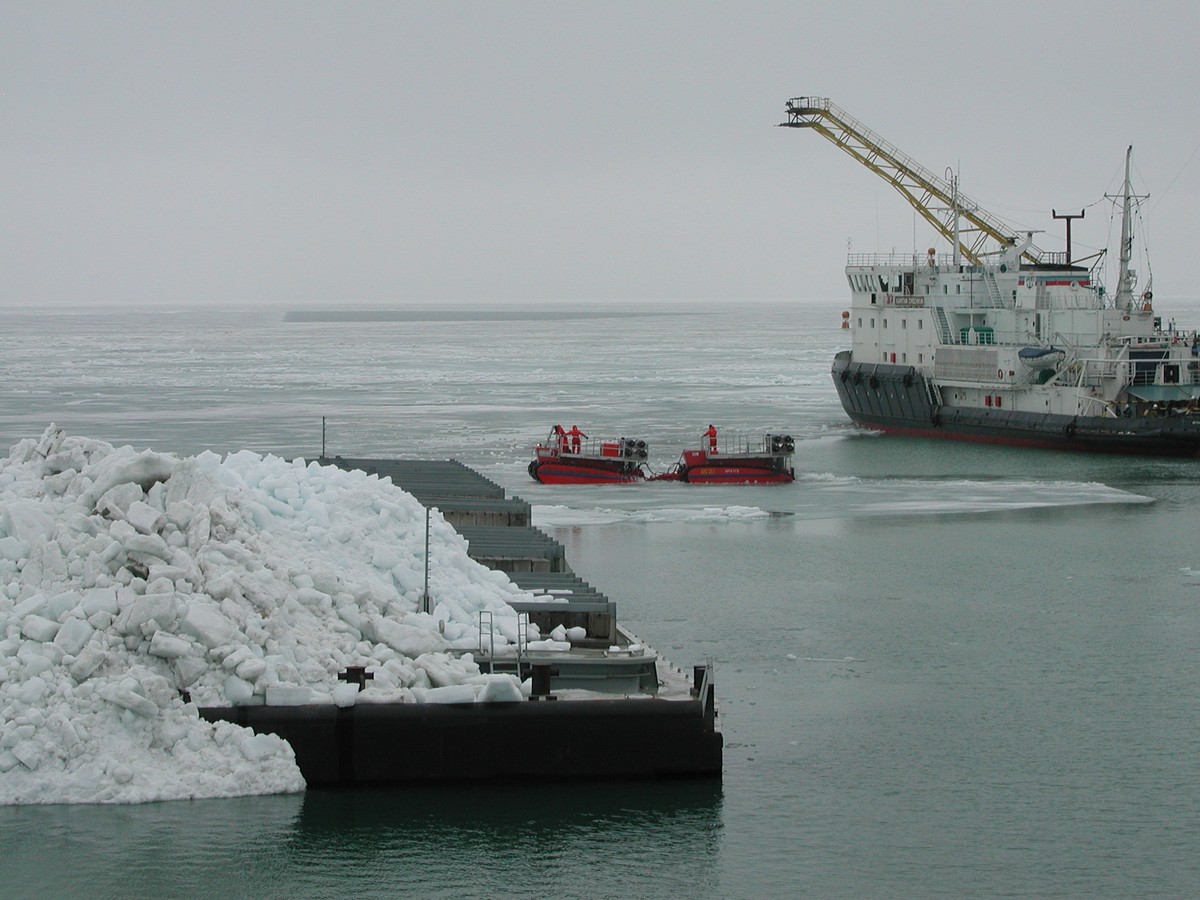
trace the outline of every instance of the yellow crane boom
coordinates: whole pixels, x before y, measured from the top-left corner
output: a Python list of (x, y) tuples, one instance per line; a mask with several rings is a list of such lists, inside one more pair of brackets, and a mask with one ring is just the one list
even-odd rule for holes
[[(957, 242), (959, 251), (972, 264), (979, 265), (989, 240), (1005, 248), (1016, 246), (1022, 240), (1010, 227), (958, 192), (956, 178), (948, 180), (938, 177), (840, 109), (827, 98), (800, 97), (791, 99), (786, 104), (787, 121), (780, 123), (781, 127), (810, 128), (832, 142), (889, 183), (911, 204), (913, 208), (953, 245)], [(1042, 260), (1043, 252), (1031, 244), (1023, 252), (1022, 259), (1035, 264)]]

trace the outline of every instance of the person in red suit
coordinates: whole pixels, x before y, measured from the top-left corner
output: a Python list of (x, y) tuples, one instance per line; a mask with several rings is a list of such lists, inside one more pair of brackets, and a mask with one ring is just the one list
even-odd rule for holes
[(566, 433), (570, 436), (572, 452), (576, 454), (580, 453), (581, 449), (581, 437), (585, 438), (589, 436), (580, 430), (577, 425), (573, 425), (571, 430)]
[(709, 424), (707, 431), (703, 434), (708, 438), (709, 452), (712, 453), (717, 453), (717, 430), (713, 424)]

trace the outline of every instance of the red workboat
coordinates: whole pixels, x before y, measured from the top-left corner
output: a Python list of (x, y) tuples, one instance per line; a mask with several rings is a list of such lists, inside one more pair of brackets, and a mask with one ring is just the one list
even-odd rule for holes
[(528, 470), (533, 479), (546, 484), (593, 484), (626, 483), (645, 480), (647, 476), (644, 466), (648, 453), (646, 442), (640, 439), (594, 440), (573, 427), (570, 433), (555, 425), (545, 442), (536, 445)]
[(676, 480), (694, 484), (762, 484), (789, 483), (795, 480), (791, 459), (794, 449), (792, 436), (767, 434), (761, 438), (761, 443), (754, 441), (739, 441), (731, 452), (718, 451), (712, 448), (684, 451), (679, 461), (664, 474), (655, 476), (655, 480)]

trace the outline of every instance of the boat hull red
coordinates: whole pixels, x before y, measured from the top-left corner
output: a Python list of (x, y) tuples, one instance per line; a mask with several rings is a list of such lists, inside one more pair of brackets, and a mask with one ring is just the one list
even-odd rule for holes
[(545, 484), (609, 484), (638, 482), (644, 480), (644, 473), (640, 466), (616, 461), (611, 462), (582, 460), (560, 461), (535, 461), (529, 465), (530, 475), (539, 482)]
[(717, 465), (705, 464), (681, 468), (678, 474), (678, 479), (691, 484), (770, 484), (789, 483), (795, 481), (794, 470), (789, 467), (785, 468), (763, 467), (744, 465)]

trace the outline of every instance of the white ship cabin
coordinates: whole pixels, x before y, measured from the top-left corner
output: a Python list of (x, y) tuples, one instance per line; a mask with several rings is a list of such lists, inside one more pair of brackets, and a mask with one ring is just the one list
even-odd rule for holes
[(940, 389), (942, 403), (969, 406), (998, 406), (1033, 412), (1103, 415), (1130, 415), (1129, 403), (1196, 402), (1196, 336), (1162, 331), (1148, 293), (1136, 298), (1129, 293), (1122, 304), (1107, 297), (1086, 268), (1068, 265), (1064, 256), (1033, 266), (1019, 261), (1025, 246), (1014, 246), (988, 265), (971, 265), (930, 249), (925, 256), (851, 254), (846, 271), (852, 294), (851, 310), (843, 315), (852, 333), (852, 360), (857, 363), (915, 367)]

